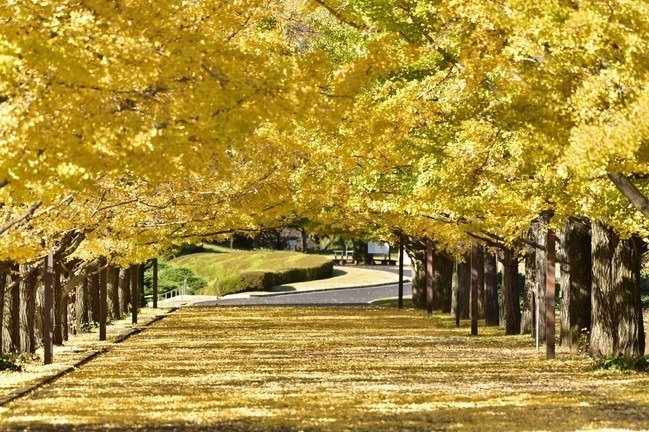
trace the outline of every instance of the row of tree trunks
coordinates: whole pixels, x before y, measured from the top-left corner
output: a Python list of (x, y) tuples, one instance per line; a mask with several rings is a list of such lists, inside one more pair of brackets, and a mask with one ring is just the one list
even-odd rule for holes
[[(44, 332), (48, 330), (53, 345), (60, 345), (66, 341), (70, 335), (81, 329), (88, 328), (90, 323), (101, 323), (111, 319), (120, 319), (126, 312), (131, 311), (137, 319), (137, 307), (145, 304), (143, 285), (144, 265), (136, 265), (126, 269), (111, 267), (101, 267), (103, 260), (96, 260), (84, 267), (85, 263), (71, 262), (64, 266), (60, 263), (55, 262), (48, 277), (48, 301), (51, 293), (51, 303), (46, 304), (44, 278), (44, 262), (34, 266), (23, 265), (13, 266), (6, 263), (0, 263), (0, 354), (13, 352), (24, 353), (34, 353), (46, 336)], [(45, 320), (49, 317), (51, 321), (44, 329)], [(105, 290), (103, 301), (100, 295)], [(135, 305), (130, 300), (135, 298)], [(46, 309), (50, 315), (46, 316)]]
[[(434, 308), (444, 313), (456, 314), (458, 303), (461, 319), (470, 319), (471, 283), (471, 263), (456, 263), (446, 255), (433, 249), (433, 280), (432, 278)], [(479, 247), (478, 254), (478, 315), (480, 319), (486, 319), (487, 325), (499, 325), (499, 314), (496, 256), (490, 252), (485, 254), (483, 249)], [(427, 308), (426, 259), (426, 250), (413, 248), (411, 243), (408, 253), (412, 260), (412, 296), (414, 307)], [(457, 268), (460, 272), (459, 279), (461, 288), (459, 294), (459, 304), (457, 287), (458, 279)]]

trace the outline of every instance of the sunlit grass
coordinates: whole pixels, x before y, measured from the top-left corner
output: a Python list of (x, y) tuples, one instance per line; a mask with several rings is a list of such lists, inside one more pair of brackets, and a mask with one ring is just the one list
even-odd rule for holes
[(641, 373), (593, 373), (589, 359), (558, 349), (558, 361), (545, 361), (543, 352), (535, 350), (530, 336), (505, 337), (500, 329), (481, 327), (479, 336), (469, 337), (468, 322), (457, 328), (452, 317), (436, 315), (432, 320), (425, 319), (420, 311), (377, 308), (242, 308), (182, 309), (28, 399), (18, 402), (1, 414), (0, 428), (47, 430), (49, 424), (61, 424), (61, 431), (74, 425), (87, 429), (116, 428), (159, 430), (294, 430), (317, 431), (359, 430), (567, 430), (607, 428), (645, 429), (649, 421), (649, 378)]
[(188, 268), (207, 282), (207, 287), (200, 293), (209, 295), (224, 294), (219, 291), (219, 283), (236, 277), (244, 273), (257, 272), (280, 273), (295, 269), (316, 268), (330, 262), (329, 258), (317, 255), (310, 255), (295, 252), (267, 250), (256, 250), (254, 251), (234, 251), (226, 253), (198, 253), (182, 256), (168, 262), (169, 264)]

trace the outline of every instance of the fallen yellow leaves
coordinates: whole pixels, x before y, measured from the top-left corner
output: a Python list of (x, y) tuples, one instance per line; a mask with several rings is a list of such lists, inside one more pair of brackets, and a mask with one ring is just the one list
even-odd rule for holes
[(423, 430), (562, 430), (619, 428), (643, 430), (649, 422), (649, 378), (640, 374), (592, 373), (589, 360), (559, 349), (560, 361), (546, 361), (528, 336), (506, 337), (498, 329), (482, 328), (480, 337), (470, 337), (467, 326), (456, 328), (452, 320), (438, 315), (431, 322), (412, 310), (402, 312), (371, 308), (248, 307), (244, 308), (183, 308), (51, 385), (9, 406), (0, 420), (2, 430), (51, 430), (60, 429), (103, 430), (112, 428), (134, 430)]

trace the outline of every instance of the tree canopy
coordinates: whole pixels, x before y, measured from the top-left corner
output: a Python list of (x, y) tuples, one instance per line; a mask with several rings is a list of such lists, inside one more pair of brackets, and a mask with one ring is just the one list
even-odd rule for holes
[(450, 250), (470, 237), (512, 244), (540, 214), (552, 213), (555, 228), (572, 216), (601, 219), (625, 235), (647, 235), (649, 211), (648, 32), (648, 1), (416, 1), (317, 0), (228, 2), (166, 0), (161, 2), (71, 0), (54, 2), (7, 2), (0, 15), (0, 260), (27, 262), (56, 247), (72, 248), (76, 257), (109, 256), (125, 264), (153, 257), (173, 243), (277, 225), (305, 217), (319, 226), (388, 236), (399, 233), (415, 236), (434, 236), (440, 247)]

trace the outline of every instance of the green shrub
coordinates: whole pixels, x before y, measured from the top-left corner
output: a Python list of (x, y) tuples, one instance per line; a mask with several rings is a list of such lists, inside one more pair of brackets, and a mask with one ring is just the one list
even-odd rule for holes
[(643, 267), (640, 273), (640, 286), (643, 308), (649, 308), (649, 268)]
[[(206, 281), (197, 275), (191, 270), (185, 267), (175, 266), (161, 260), (158, 264), (158, 293), (162, 294), (175, 289), (182, 287), (186, 279), (188, 286), (188, 294), (193, 294), (207, 285)], [(150, 268), (146, 270), (144, 277), (145, 291), (145, 295), (152, 295), (153, 291), (153, 270)]]
[(649, 372), (649, 358), (646, 356), (624, 357), (619, 356), (617, 357), (608, 357), (595, 360), (593, 367), (596, 370), (630, 371)]
[(20, 372), (24, 369), (20, 363), (25, 360), (21, 355), (14, 353), (11, 353), (0, 356), (0, 371), (7, 371)]
[(301, 268), (294, 268), (278, 272), (260, 271), (251, 271), (223, 278), (214, 282), (211, 287), (212, 291), (220, 296), (247, 291), (261, 291), (271, 289), (273, 286), (327, 278), (333, 276), (333, 262), (329, 261), (317, 266)]

